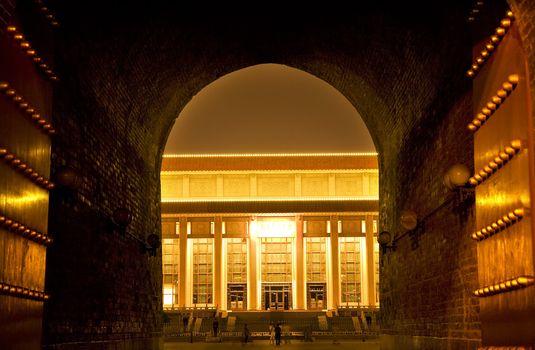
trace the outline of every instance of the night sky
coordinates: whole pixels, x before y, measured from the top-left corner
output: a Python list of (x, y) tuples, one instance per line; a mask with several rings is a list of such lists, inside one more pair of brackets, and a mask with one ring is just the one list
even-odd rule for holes
[(311, 152), (375, 152), (375, 147), (367, 129), (359, 114), (340, 92), (325, 82), (308, 73), (283, 65), (263, 64), (236, 71), (221, 78), (206, 87), (193, 97), (179, 115), (169, 137), (164, 153), (242, 153)]

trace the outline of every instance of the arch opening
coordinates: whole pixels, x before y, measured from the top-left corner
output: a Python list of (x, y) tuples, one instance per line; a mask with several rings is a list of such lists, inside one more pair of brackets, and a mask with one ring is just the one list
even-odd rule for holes
[[(163, 264), (163, 306), (169, 311), (203, 308), (234, 311), (299, 310), (327, 311), (344, 308), (349, 313), (357, 307), (378, 311), (378, 246), (375, 239), (378, 223), (378, 177), (377, 154), (371, 137), (361, 117), (348, 100), (330, 85), (308, 73), (284, 65), (260, 64), (230, 73), (206, 86), (182, 110), (169, 137), (163, 157), (161, 177)], [(184, 329), (191, 330), (194, 325), (184, 325)]]

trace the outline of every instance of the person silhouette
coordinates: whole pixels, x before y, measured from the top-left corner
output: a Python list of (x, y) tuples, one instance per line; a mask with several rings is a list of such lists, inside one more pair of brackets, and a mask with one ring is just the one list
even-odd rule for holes
[(218, 328), (219, 324), (217, 318), (218, 317), (214, 317), (213, 324), (213, 336), (216, 337), (218, 336)]
[(282, 330), (279, 323), (278, 322), (275, 328), (275, 344), (276, 346), (280, 346), (281, 344), (281, 336)]
[(247, 326), (247, 323), (244, 324), (242, 335), (243, 337), (243, 344), (246, 344), (249, 340), (250, 332)]

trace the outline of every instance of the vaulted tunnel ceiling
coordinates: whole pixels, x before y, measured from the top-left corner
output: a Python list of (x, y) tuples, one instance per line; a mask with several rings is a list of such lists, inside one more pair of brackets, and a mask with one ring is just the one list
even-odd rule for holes
[(353, 12), (343, 8), (320, 9), (310, 8), (302, 12), (274, 6), (260, 10), (244, 9), (250, 14), (244, 17), (231, 8), (210, 9), (190, 8), (163, 2), (151, 2), (114, 8), (103, 2), (92, 3), (82, 10), (78, 4), (59, 1), (51, 4), (62, 24), (57, 40), (56, 65), (63, 82), (60, 96), (76, 94), (71, 107), (74, 111), (91, 110), (100, 115), (123, 115), (129, 125), (127, 132), (140, 128), (154, 135), (154, 145), (136, 150), (144, 155), (149, 148), (151, 158), (159, 155), (177, 115), (196, 93), (219, 77), (241, 68), (262, 63), (281, 63), (310, 73), (324, 80), (343, 93), (361, 114), (380, 153), (394, 151), (403, 140), (400, 131), (421, 120), (438, 119), (437, 112), (449, 104), (452, 97), (442, 97), (441, 91), (457, 88), (460, 96), (471, 85), (464, 75), (464, 69), (470, 64), (471, 44), (465, 15), (470, 9), (451, 4), (440, 9), (371, 6)]

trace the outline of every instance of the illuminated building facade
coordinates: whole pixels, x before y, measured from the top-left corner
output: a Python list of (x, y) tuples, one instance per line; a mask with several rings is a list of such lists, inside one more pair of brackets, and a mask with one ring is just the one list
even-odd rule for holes
[(333, 309), (341, 306), (378, 305), (378, 246), (376, 242), (378, 211), (378, 176), (376, 154), (339, 153), (335, 154), (251, 154), (221, 155), (164, 155), (161, 175), (162, 193), (163, 308), (216, 306), (225, 310), (312, 310)]

